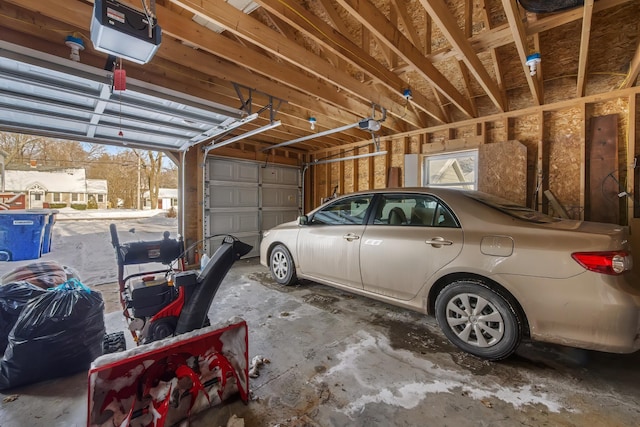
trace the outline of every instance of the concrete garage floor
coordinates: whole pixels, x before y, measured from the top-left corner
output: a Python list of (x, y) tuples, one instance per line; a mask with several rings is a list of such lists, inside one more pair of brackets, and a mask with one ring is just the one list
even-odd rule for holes
[[(237, 262), (228, 275), (213, 304), (210, 316), (213, 324), (240, 314), (249, 324), (249, 356), (262, 355), (271, 361), (261, 368), (259, 377), (251, 380), (252, 399), (247, 406), (238, 400), (193, 416), (190, 425), (195, 427), (224, 426), (232, 415), (242, 418), (246, 426), (404, 426), (635, 426), (640, 425), (640, 354), (617, 355), (569, 349), (564, 347), (525, 343), (511, 359), (498, 363), (490, 363), (462, 353), (446, 341), (434, 319), (310, 282), (291, 287), (281, 287), (271, 280), (267, 271), (254, 260)], [(86, 372), (74, 376), (45, 382), (13, 390), (0, 396), (0, 426), (86, 426)], [(120, 314), (113, 312), (107, 315), (109, 330), (123, 329), (124, 322)], [(109, 302), (116, 296), (115, 285), (99, 285), (99, 289)]]

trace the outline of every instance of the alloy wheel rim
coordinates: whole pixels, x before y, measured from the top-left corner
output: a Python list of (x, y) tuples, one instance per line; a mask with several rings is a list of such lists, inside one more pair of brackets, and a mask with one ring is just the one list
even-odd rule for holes
[(273, 271), (278, 279), (283, 279), (286, 277), (288, 270), (288, 264), (285, 255), (281, 252), (276, 252), (273, 257)]
[(446, 320), (451, 329), (457, 336), (461, 340), (467, 344), (482, 348), (491, 347), (501, 341), (504, 336), (505, 330), (505, 324), (504, 319), (495, 305), (488, 300), (476, 294), (470, 293), (462, 293), (451, 298), (446, 307)]

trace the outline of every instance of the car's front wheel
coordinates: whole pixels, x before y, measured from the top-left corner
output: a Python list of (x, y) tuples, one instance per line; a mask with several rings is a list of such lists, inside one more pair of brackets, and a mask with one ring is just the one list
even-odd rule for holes
[(276, 245), (271, 252), (269, 265), (271, 274), (273, 278), (277, 283), (288, 286), (297, 283), (297, 277), (295, 268), (292, 257), (287, 249), (282, 245)]
[(463, 350), (476, 356), (491, 360), (499, 360), (510, 356), (517, 348), (522, 337), (522, 322), (518, 313), (508, 299), (482, 282), (475, 280), (458, 280), (445, 287), (436, 298), (435, 307), (437, 320), (444, 333), (451, 342)]

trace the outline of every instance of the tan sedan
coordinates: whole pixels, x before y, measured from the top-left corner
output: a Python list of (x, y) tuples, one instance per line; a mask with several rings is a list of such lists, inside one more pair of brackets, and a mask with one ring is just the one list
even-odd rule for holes
[(351, 194), (333, 200), (294, 222), (282, 224), (264, 233), (260, 249), (261, 263), (269, 268), (274, 279), (280, 284), (289, 285), (304, 278), (435, 316), (444, 333), (452, 343), (472, 354), (492, 360), (506, 358), (515, 351), (523, 337), (595, 350), (625, 353), (640, 349), (640, 287), (631, 270), (631, 258), (626, 227), (592, 222), (556, 219), (484, 193), (460, 190), (427, 188), (406, 188), (390, 190), (375, 190)]

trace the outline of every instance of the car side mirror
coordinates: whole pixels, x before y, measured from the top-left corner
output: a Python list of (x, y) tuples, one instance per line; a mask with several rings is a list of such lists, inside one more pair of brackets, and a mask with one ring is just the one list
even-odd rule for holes
[(298, 217), (298, 221), (299, 225), (308, 225), (308, 221), (309, 221), (308, 217), (305, 215), (303, 215)]

